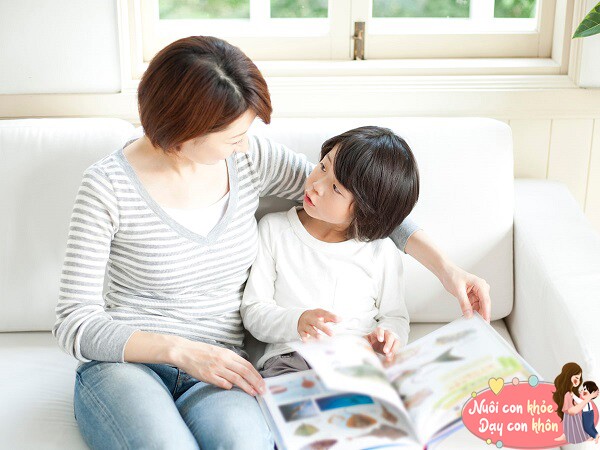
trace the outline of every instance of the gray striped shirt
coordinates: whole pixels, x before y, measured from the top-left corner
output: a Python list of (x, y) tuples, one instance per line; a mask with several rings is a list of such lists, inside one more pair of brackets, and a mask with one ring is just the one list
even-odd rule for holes
[[(52, 331), (62, 349), (82, 362), (93, 360), (123, 362), (125, 345), (130, 336), (137, 330), (176, 335), (192, 340), (239, 349), (243, 343), (244, 332), (239, 309), (246, 280), (257, 251), (258, 236), (255, 215), (260, 197), (272, 195), (297, 200), (302, 198), (306, 178), (314, 166), (305, 157), (267, 139), (251, 136), (248, 153), (235, 153), (227, 159), (230, 190), (229, 204), (223, 217), (206, 237), (194, 233), (170, 217), (148, 194), (120, 149), (89, 167), (84, 173), (72, 213), (56, 311), (57, 319)], [(392, 236), (399, 248), (403, 249), (409, 236), (418, 228), (411, 220), (406, 220)]]

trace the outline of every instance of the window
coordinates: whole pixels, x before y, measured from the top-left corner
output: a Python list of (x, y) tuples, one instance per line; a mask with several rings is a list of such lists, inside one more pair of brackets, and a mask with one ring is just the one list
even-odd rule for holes
[(367, 19), (366, 54), (368, 58), (378, 59), (385, 58), (491, 58), (524, 57), (533, 58), (550, 57), (555, 7), (555, 2), (550, 0), (432, 0), (421, 1), (401, 0), (373, 0), (369, 10), (362, 13)]
[[(120, 11), (123, 82), (125, 87), (135, 87), (148, 62), (158, 50), (179, 38), (192, 35), (212, 35), (220, 37), (239, 47), (255, 61), (267, 76), (391, 75), (403, 74), (410, 75), (541, 75), (566, 73), (569, 55), (569, 39), (574, 0), (121, 0)], [(354, 22), (365, 22), (365, 63), (352, 64)]]
[(350, 18), (350, 0), (147, 0), (141, 2), (144, 49), (144, 58), (147, 62), (156, 51), (176, 39), (191, 35), (211, 35), (220, 37), (239, 47), (254, 60), (267, 60), (346, 59), (349, 46), (348, 24), (344, 23)]
[(367, 59), (412, 58), (526, 57), (533, 58), (550, 57), (555, 4), (554, 0), (296, 0), (142, 0), (141, 5), (144, 57), (147, 62), (156, 51), (174, 40), (188, 35), (205, 34), (219, 36), (242, 48), (251, 58), (258, 60), (336, 60), (351, 59), (353, 23), (359, 21), (366, 22), (366, 40), (365, 53)]

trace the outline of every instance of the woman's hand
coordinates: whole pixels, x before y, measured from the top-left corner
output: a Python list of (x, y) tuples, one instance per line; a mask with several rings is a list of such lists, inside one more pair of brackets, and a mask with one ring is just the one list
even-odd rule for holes
[(488, 322), (490, 322), (491, 314), (490, 286), (485, 280), (474, 275), (466, 271), (455, 265), (451, 265), (441, 279), (444, 288), (451, 294), (458, 299), (463, 315), (468, 318), (472, 316), (472, 310), (477, 311)]
[(173, 348), (171, 361), (174, 365), (193, 377), (197, 379), (225, 389), (231, 389), (234, 385), (240, 388), (250, 395), (254, 396), (258, 393), (263, 394), (265, 390), (265, 383), (261, 376), (254, 368), (251, 363), (231, 350), (225, 348), (181, 338), (180, 343)]
[(302, 341), (304, 342), (312, 338), (318, 339), (320, 336), (319, 330), (329, 336), (333, 336), (333, 331), (325, 323), (336, 323), (340, 321), (339, 317), (332, 313), (323, 309), (306, 310), (299, 318), (297, 329)]
[(386, 356), (386, 361), (391, 361), (396, 352), (400, 347), (400, 342), (395, 335), (395, 334), (381, 327), (378, 327), (367, 335), (365, 337), (374, 350), (375, 351)]
[(447, 291), (458, 299), (463, 314), (467, 317), (471, 317), (473, 310), (478, 311), (486, 321), (490, 322), (491, 314), (491, 300), (489, 295), (490, 287), (486, 281), (472, 274), (465, 271), (453, 263), (438, 249), (434, 243), (423, 230), (418, 230), (409, 237), (405, 247), (405, 252), (413, 257), (434, 274), (435, 274)]
[(124, 351), (124, 361), (131, 362), (162, 364), (169, 364), (179, 368), (198, 380), (226, 389), (231, 389), (234, 384), (252, 396), (258, 393), (264, 393), (265, 386), (264, 381), (260, 375), (248, 361), (229, 349), (194, 341), (173, 335), (166, 335), (138, 330), (133, 333), (126, 344)]

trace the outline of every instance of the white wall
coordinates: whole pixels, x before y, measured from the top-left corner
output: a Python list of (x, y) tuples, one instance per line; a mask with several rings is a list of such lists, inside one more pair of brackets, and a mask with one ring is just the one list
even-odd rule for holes
[(121, 87), (120, 74), (116, 0), (0, 0), (0, 94), (43, 93), (106, 93), (119, 92)]

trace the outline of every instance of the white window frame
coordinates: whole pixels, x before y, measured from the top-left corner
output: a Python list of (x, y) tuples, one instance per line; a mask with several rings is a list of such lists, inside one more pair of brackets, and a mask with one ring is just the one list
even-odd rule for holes
[[(542, 17), (538, 34), (524, 33), (526, 45), (503, 32), (489, 33), (502, 36), (507, 48), (530, 49), (511, 58), (506, 50), (491, 43), (492, 36), (480, 36), (473, 40), (473, 33), (433, 35), (390, 35), (373, 33), (367, 36), (366, 61), (352, 61), (350, 39), (349, 31), (354, 21), (369, 20), (371, 3), (364, 0), (330, 0), (330, 20), (339, 31), (335, 34), (323, 34), (322, 19), (313, 20), (313, 34), (308, 37), (297, 37), (299, 27), (311, 19), (284, 19), (287, 26), (283, 29), (276, 19), (269, 31), (275, 35), (256, 34), (249, 36), (250, 32), (241, 26), (224, 38), (235, 45), (244, 44), (244, 50), (257, 64), (266, 77), (287, 77), (369, 75), (439, 75), (443, 76), (466, 75), (566, 75), (569, 63), (570, 36), (574, 10), (581, 9), (582, 0), (539, 0)], [(171, 30), (161, 39), (157, 37), (158, 0), (121, 0), (119, 9), (123, 82), (123, 89), (134, 89), (150, 58), (158, 50), (179, 37), (197, 34), (197, 21), (178, 21), (179, 35)], [(453, 55), (445, 54), (441, 57), (436, 56), (435, 49), (440, 47), (434, 41), (440, 36), (444, 39), (455, 39), (453, 46), (461, 51)], [(389, 47), (410, 49), (403, 55), (389, 53)], [(495, 53), (481, 52), (481, 47), (493, 49)], [(282, 42), (292, 44), (286, 48), (280, 46)], [(216, 25), (219, 21), (205, 21)], [(245, 49), (254, 45), (257, 49)]]
[(205, 19), (183, 20), (159, 20), (158, 0), (141, 0), (140, 7), (144, 60), (149, 61), (156, 52), (170, 43), (180, 38), (198, 34), (218, 36), (237, 46), (241, 46), (246, 54), (253, 60), (286, 60), (290, 59), (301, 60), (327, 60), (347, 58), (349, 52), (347, 32), (351, 9), (351, 0), (329, 0), (329, 17), (308, 19), (269, 19), (268, 0), (251, 1), (250, 19)]
[[(440, 18), (372, 18), (372, 1), (354, 0), (352, 9), (355, 20), (366, 21), (366, 45), (365, 54), (368, 59), (415, 58), (425, 59), (430, 58), (547, 58), (551, 56), (552, 36), (556, 4), (556, 0), (538, 0), (536, 19), (493, 19), (494, 11), (494, 0), (471, 0), (471, 18), (447, 20)], [(440, 32), (422, 31), (436, 29)]]

